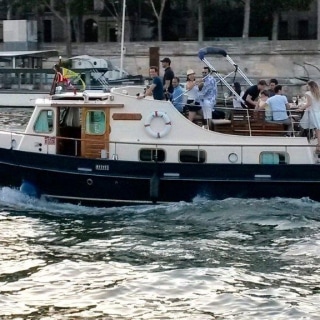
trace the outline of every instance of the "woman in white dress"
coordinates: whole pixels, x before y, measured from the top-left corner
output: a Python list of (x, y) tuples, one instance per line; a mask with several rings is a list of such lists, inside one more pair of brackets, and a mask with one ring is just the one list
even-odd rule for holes
[(307, 84), (307, 92), (305, 93), (306, 101), (307, 102), (299, 104), (298, 109), (301, 111), (305, 110), (305, 114), (301, 120), (300, 125), (304, 128), (307, 124), (307, 128), (315, 128), (317, 140), (317, 145), (316, 152), (320, 154), (320, 89), (317, 83), (311, 80)]

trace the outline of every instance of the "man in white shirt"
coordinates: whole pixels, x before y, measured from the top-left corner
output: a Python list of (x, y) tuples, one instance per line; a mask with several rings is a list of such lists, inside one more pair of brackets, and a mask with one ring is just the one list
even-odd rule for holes
[(205, 121), (205, 128), (210, 129), (212, 120), (212, 112), (214, 111), (214, 107), (216, 103), (217, 90), (217, 86), (216, 81), (213, 76), (211, 76), (209, 67), (205, 66), (202, 73), (203, 77), (203, 81), (198, 85), (198, 95), (202, 109), (203, 113), (203, 117)]
[(283, 124), (287, 125), (287, 131), (290, 136), (293, 131), (292, 121), (290, 117), (288, 116), (287, 111), (290, 107), (286, 96), (282, 95), (282, 86), (277, 84), (274, 88), (275, 95), (271, 97), (270, 97), (266, 100), (266, 104), (268, 105), (272, 112), (272, 121), (279, 123), (283, 123)]

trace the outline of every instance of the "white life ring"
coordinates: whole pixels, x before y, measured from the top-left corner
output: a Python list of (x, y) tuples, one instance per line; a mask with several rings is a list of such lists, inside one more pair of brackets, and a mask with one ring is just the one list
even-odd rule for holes
[[(171, 121), (167, 114), (165, 112), (159, 111), (154, 111), (148, 116), (145, 122), (145, 126), (146, 130), (152, 137), (157, 138), (161, 138), (167, 135), (171, 129)], [(165, 123), (165, 126), (163, 130), (159, 132), (154, 131), (151, 127), (151, 123), (154, 118), (158, 118), (158, 117), (163, 119)]]

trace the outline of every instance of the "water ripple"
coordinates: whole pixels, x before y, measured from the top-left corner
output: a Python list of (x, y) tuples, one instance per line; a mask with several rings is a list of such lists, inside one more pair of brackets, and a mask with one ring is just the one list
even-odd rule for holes
[(320, 260), (320, 203), (304, 199), (229, 199), (221, 201), (209, 201), (199, 198), (193, 203), (180, 203), (169, 205), (110, 208), (92, 208), (54, 203), (26, 198), (17, 191), (4, 187), (0, 191), (0, 283), (0, 319), (140, 319), (249, 319), (306, 319), (319, 320), (320, 276), (319, 266)]

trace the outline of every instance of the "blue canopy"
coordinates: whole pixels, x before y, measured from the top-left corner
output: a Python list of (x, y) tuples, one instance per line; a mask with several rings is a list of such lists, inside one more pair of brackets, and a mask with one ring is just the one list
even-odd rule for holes
[(198, 53), (198, 58), (199, 56), (200, 60), (203, 60), (205, 55), (208, 54), (217, 54), (221, 55), (225, 57), (227, 56), (227, 52), (224, 50), (220, 48), (212, 47), (206, 47), (201, 49), (200, 49)]

